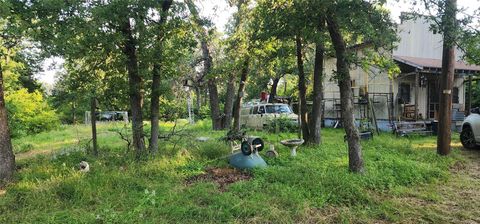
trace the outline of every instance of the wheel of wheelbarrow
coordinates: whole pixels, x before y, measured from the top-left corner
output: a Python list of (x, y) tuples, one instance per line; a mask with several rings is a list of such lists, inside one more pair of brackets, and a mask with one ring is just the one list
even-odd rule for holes
[(250, 144), (246, 141), (245, 141), (241, 143), (241, 151), (244, 155), (248, 155), (247, 156), (252, 154), (252, 150)]
[(252, 145), (257, 146), (255, 145), (259, 145), (261, 146), (255, 149), (260, 152), (261, 151), (262, 151), (264, 147), (264, 143), (262, 139), (260, 138), (256, 138), (252, 140)]

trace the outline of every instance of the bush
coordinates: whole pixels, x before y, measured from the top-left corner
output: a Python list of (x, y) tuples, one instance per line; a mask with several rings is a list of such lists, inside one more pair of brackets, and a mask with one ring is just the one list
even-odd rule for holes
[(179, 103), (178, 101), (174, 100), (170, 100), (163, 97), (161, 97), (160, 100), (160, 115), (162, 120), (165, 121), (173, 121), (179, 118), (183, 118), (188, 116), (187, 113), (187, 105), (183, 103)]
[(298, 129), (299, 128), (297, 123), (292, 121), (290, 118), (284, 117), (279, 117), (281, 118), (276, 118), (269, 121), (266, 126), (264, 130), (265, 130), (271, 133), (284, 132), (290, 132), (292, 133), (297, 131)]
[(208, 118), (210, 118), (210, 109), (209, 105), (204, 105), (197, 109), (195, 107), (194, 112), (196, 116), (196, 120), (202, 120)]
[(59, 127), (60, 124), (59, 119), (55, 112), (46, 102), (40, 92), (29, 93), (25, 88), (11, 93), (5, 97), (7, 110), (9, 117), (9, 126), (13, 137), (39, 133), (43, 131), (47, 131)]

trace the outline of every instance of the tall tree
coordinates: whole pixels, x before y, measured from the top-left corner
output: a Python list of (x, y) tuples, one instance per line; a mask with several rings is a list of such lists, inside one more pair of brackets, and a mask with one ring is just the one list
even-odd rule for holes
[[(295, 44), (295, 53), (297, 61), (298, 87), (298, 93), (300, 124), (302, 131), (302, 137), (307, 143), (320, 144), (321, 140), (321, 125), (322, 85), (323, 57), (323, 46), (326, 38), (321, 38), (325, 32), (323, 29), (319, 30), (322, 25), (320, 20), (324, 17), (326, 5), (330, 4), (325, 2), (300, 0), (298, 1), (283, 1), (279, 2), (265, 1), (259, 1), (256, 10), (257, 23), (262, 29), (262, 39), (274, 37), (284, 41), (293, 41)], [(314, 60), (315, 64), (313, 69), (314, 79), (313, 97), (314, 103), (310, 114), (307, 106), (308, 84), (311, 69), (303, 62), (309, 58), (308, 51), (311, 44), (315, 44), (316, 51)], [(307, 113), (309, 116), (307, 120)]]
[(308, 110), (306, 97), (307, 93), (306, 79), (304, 70), (303, 53), (303, 47), (301, 34), (300, 33), (295, 36), (296, 46), (296, 51), (298, 71), (298, 75), (299, 79), (298, 83), (299, 97), (299, 103), (298, 101), (299, 109), (300, 123), (302, 132), (302, 136), (304, 140), (308, 141), (310, 137), (310, 132), (308, 124), (307, 119)]
[[(325, 51), (323, 42), (325, 41), (318, 37), (315, 46), (314, 66), (313, 77), (313, 102), (311, 115), (308, 121), (310, 134), (307, 143), (317, 144), (317, 145), (321, 143), (321, 135), (322, 113), (323, 89), (323, 70), (324, 66), (323, 64)], [(323, 34), (325, 27), (325, 20), (322, 14), (318, 20), (317, 30), (319, 34)]]
[(229, 40), (230, 45), (229, 49), (236, 61), (240, 71), (240, 78), (237, 92), (233, 108), (233, 125), (232, 130), (239, 132), (241, 127), (240, 126), (240, 115), (242, 104), (243, 99), (245, 95), (245, 88), (249, 73), (251, 60), (250, 53), (252, 46), (250, 42), (250, 36), (247, 22), (250, 16), (248, 12), (248, 8), (249, 0), (238, 0), (236, 1), (230, 1), (230, 4), (233, 5), (237, 8), (237, 12), (233, 16), (233, 30)]
[(9, 33), (9, 28), (12, 22), (10, 21), (14, 18), (9, 17), (10, 10), (9, 10), (9, 5), (2, 1), (0, 4), (0, 186), (9, 181), (13, 178), (15, 167), (15, 157), (13, 151), (8, 123), (8, 119), (4, 95), (4, 77), (3, 62), (7, 62), (9, 49), (13, 48), (17, 44), (16, 40), (18, 36)]
[[(369, 2), (361, 0), (352, 1), (346, 0), (329, 4), (326, 8), (326, 20), (328, 30), (333, 47), (335, 51), (336, 63), (335, 79), (337, 80), (340, 92), (342, 124), (345, 130), (348, 147), (349, 161), (349, 169), (354, 172), (363, 172), (363, 163), (361, 147), (359, 140), (359, 133), (355, 126), (353, 106), (353, 98), (351, 86), (350, 67), (354, 63), (374, 65), (391, 64), (384, 61), (381, 52), (390, 50), (394, 42), (398, 39), (395, 32), (395, 26), (389, 17), (388, 12), (377, 6), (384, 4), (382, 0)], [(364, 56), (360, 56), (351, 50), (347, 50), (347, 43), (354, 44), (367, 43), (371, 48), (362, 49)], [(378, 60), (374, 58), (380, 58), (383, 60)]]
[(162, 52), (162, 43), (164, 35), (165, 30), (163, 26), (166, 21), (167, 14), (170, 7), (172, 3), (172, 0), (167, 0), (163, 2), (160, 15), (159, 26), (159, 31), (156, 44), (158, 45), (155, 50), (156, 52), (155, 56), (156, 60), (154, 62), (152, 74), (151, 95), (151, 105), (150, 109), (151, 125), (151, 134), (149, 144), (149, 148), (150, 152), (155, 153), (158, 151), (159, 124), (159, 104), (160, 90), (160, 83)]
[(5, 104), (3, 82), (3, 74), (2, 63), (0, 59), (0, 187), (3, 183), (1, 182), (7, 182), (12, 179), (15, 168), (15, 157), (13, 153), (13, 149), (10, 137), (10, 133), (8, 123), (8, 119), (7, 112)]
[(340, 97), (342, 113), (342, 124), (345, 130), (348, 144), (349, 162), (349, 167), (351, 171), (358, 172), (363, 172), (363, 161), (360, 142), (359, 141), (359, 133), (355, 126), (353, 106), (353, 100), (351, 87), (349, 65), (347, 59), (347, 55), (345, 42), (340, 30), (338, 23), (336, 20), (336, 16), (334, 12), (329, 12), (327, 19), (328, 28), (335, 51), (336, 59), (336, 76), (340, 90)]
[[(159, 24), (164, 23), (162, 14), (172, 5), (172, 1), (148, 1), (134, 2), (125, 0), (117, 1), (96, 1), (92, 2), (74, 1), (62, 2), (58, 4), (43, 4), (39, 2), (23, 3), (18, 8), (30, 11), (25, 21), (37, 21), (32, 23), (35, 39), (42, 42), (42, 48), (48, 53), (62, 56), (71, 61), (78, 59), (88, 59), (87, 64), (94, 68), (100, 67), (104, 70), (113, 71), (124, 74), (128, 79), (128, 93), (130, 100), (130, 106), (132, 122), (133, 145), (137, 159), (146, 154), (143, 129), (143, 108), (144, 92), (148, 90), (144, 86), (149, 73), (154, 73), (155, 79), (153, 90), (155, 90), (159, 79), (161, 58), (156, 58), (162, 50), (158, 41), (162, 40), (163, 33)], [(157, 91), (153, 91), (154, 97), (158, 96)], [(153, 114), (158, 114), (154, 105)], [(153, 105), (157, 104), (154, 99)]]
[(143, 88), (143, 80), (139, 72), (137, 45), (138, 44), (137, 40), (134, 36), (134, 33), (130, 17), (124, 17), (124, 20), (120, 24), (120, 32), (124, 39), (122, 46), (122, 51), (126, 59), (126, 66), (129, 82), (130, 110), (131, 110), (132, 124), (133, 146), (136, 152), (136, 157), (139, 158), (143, 156), (145, 152), (145, 147), (143, 129), (143, 123), (142, 106), (143, 96), (142, 92)]
[(222, 129), (222, 116), (220, 112), (220, 102), (218, 93), (217, 82), (216, 77), (208, 77), (210, 75), (212, 67), (212, 59), (208, 42), (208, 32), (204, 26), (206, 22), (200, 18), (199, 14), (195, 5), (192, 0), (185, 0), (193, 20), (196, 25), (196, 31), (195, 31), (200, 42), (202, 52), (203, 62), (203, 72), (202, 77), (206, 77), (208, 78), (207, 82), (208, 92), (210, 104), (210, 110), (212, 122), (212, 127), (214, 130), (218, 130)]

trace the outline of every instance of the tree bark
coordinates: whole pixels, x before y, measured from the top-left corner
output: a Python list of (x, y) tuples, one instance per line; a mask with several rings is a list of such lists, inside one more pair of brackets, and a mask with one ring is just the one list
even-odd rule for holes
[(158, 152), (159, 122), (159, 108), (160, 86), (160, 79), (162, 55), (162, 44), (164, 33), (163, 26), (166, 20), (167, 13), (172, 3), (172, 0), (168, 0), (163, 2), (161, 16), (159, 24), (160, 29), (157, 40), (157, 48), (156, 59), (154, 63), (152, 74), (151, 95), (150, 119), (151, 123), (151, 133), (149, 143), (149, 149), (150, 153), (154, 154)]
[(234, 107), (234, 125), (233, 127), (235, 132), (239, 132), (241, 127), (240, 126), (240, 115), (243, 97), (244, 97), (245, 86), (248, 76), (250, 60), (249, 57), (246, 57), (242, 67), (241, 74), (238, 91), (237, 94)]
[(440, 85), (439, 120), (438, 134), (437, 139), (437, 153), (441, 155), (448, 155), (451, 150), (451, 126), (452, 104), (452, 93), (454, 77), (455, 63), (455, 50), (456, 14), (456, 0), (447, 0), (445, 6), (445, 14), (442, 19), (443, 29), (443, 43), (442, 66)]
[(225, 103), (224, 108), (224, 118), (222, 122), (223, 129), (229, 129), (231, 126), (233, 115), (233, 106), (235, 98), (235, 74), (230, 74), (227, 86)]
[(159, 122), (159, 108), (160, 86), (160, 67), (159, 63), (155, 63), (152, 73), (151, 96), (150, 116), (151, 126), (151, 134), (149, 142), (149, 149), (150, 153), (154, 154), (158, 152)]
[(326, 19), (329, 32), (335, 52), (337, 61), (336, 61), (338, 85), (340, 90), (340, 97), (342, 113), (342, 124), (344, 127), (348, 143), (349, 165), (349, 169), (353, 172), (363, 172), (363, 166), (362, 151), (358, 131), (355, 126), (354, 120), (353, 101), (350, 78), (349, 67), (346, 52), (346, 46), (342, 35), (334, 14), (330, 14)]
[(307, 115), (308, 111), (306, 97), (306, 81), (304, 71), (304, 69), (302, 51), (302, 41), (300, 36), (296, 34), (296, 51), (298, 71), (299, 81), (298, 80), (299, 98), (299, 109), (300, 123), (302, 132), (302, 136), (305, 141), (309, 141), (309, 129), (307, 121)]
[(222, 128), (222, 119), (223, 119), (220, 113), (218, 91), (215, 78), (211, 78), (209, 79), (208, 80), (208, 87), (209, 93), (210, 109), (211, 113), (212, 125), (213, 130), (221, 130)]
[(196, 100), (196, 104), (197, 114), (200, 110), (201, 104), (201, 96), (202, 92), (199, 86), (196, 86), (195, 89)]
[[(309, 119), (310, 137), (306, 143), (321, 145), (321, 134), (322, 112), (323, 88), (323, 71), (324, 49), (323, 42), (317, 40), (315, 52), (313, 79), (314, 79), (313, 83), (314, 87), (313, 92), (313, 104), (312, 111), (311, 115)], [(324, 21), (322, 18), (317, 29), (321, 32), (323, 32), (324, 26)]]
[(0, 63), (0, 186), (12, 180), (15, 168), (15, 158), (11, 141), (10, 135), (10, 131), (8, 125), (8, 117), (4, 98), (3, 75), (3, 71)]
[(142, 104), (143, 96), (141, 92), (143, 88), (142, 82), (142, 78), (139, 73), (138, 68), (138, 62), (136, 46), (136, 41), (133, 35), (130, 22), (127, 18), (123, 25), (121, 32), (125, 38), (125, 40), (123, 48), (123, 52), (126, 57), (126, 65), (129, 81), (129, 85), (130, 107), (132, 114), (132, 124), (133, 146), (135, 150), (135, 154), (137, 159), (141, 158), (145, 152), (145, 147), (143, 129)]
[(91, 109), (90, 113), (91, 119), (92, 139), (93, 151), (93, 153), (96, 157), (98, 154), (98, 149), (97, 138), (96, 119), (96, 108), (97, 106), (95, 97), (92, 97), (91, 100)]
[(280, 77), (275, 77), (273, 80), (272, 86), (271, 89), (269, 98), (269, 102), (273, 103), (274, 100), (277, 94), (278, 82), (279, 84)]

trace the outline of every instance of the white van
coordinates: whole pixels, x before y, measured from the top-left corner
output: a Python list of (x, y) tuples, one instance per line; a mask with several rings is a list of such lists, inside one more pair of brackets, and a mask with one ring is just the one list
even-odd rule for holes
[(261, 129), (267, 125), (270, 121), (276, 118), (283, 117), (290, 119), (293, 123), (298, 124), (298, 117), (291, 109), (288, 104), (261, 103), (259, 104), (245, 106), (241, 109), (240, 120), (240, 125), (246, 127), (257, 129)]

